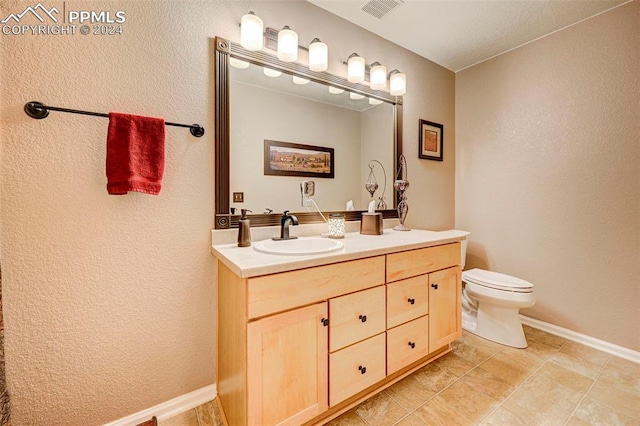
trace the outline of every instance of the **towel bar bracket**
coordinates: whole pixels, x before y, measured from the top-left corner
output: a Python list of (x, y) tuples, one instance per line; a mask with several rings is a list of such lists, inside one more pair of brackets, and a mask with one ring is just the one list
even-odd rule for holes
[[(109, 117), (108, 114), (77, 110), (65, 108), (48, 106), (38, 101), (33, 101), (25, 103), (24, 110), (26, 114), (35, 119), (45, 119), (49, 114), (49, 110), (85, 115), (104, 117)], [(190, 125), (170, 122), (165, 122), (166, 125), (189, 128), (191, 134), (196, 137), (202, 137), (206, 130), (198, 124), (194, 124)]]
[(44, 104), (37, 102), (33, 102), (29, 102), (25, 104), (24, 109), (25, 113), (31, 117), (35, 119), (41, 119), (46, 118), (49, 114), (48, 109), (44, 108)]

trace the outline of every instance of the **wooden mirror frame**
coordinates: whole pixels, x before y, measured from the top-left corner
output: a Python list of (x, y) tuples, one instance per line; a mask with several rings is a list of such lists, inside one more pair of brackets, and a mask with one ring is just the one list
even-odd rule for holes
[[(291, 75), (295, 75), (321, 83), (354, 92), (392, 104), (395, 110), (394, 125), (395, 160), (392, 175), (395, 175), (399, 158), (402, 153), (402, 97), (396, 97), (382, 91), (372, 90), (367, 86), (351, 83), (344, 79), (326, 72), (315, 72), (308, 69), (305, 65), (297, 63), (286, 63), (263, 51), (252, 52), (245, 49), (239, 44), (220, 37), (215, 37), (215, 168), (215, 229), (237, 228), (240, 215), (230, 215), (230, 155), (229, 66), (229, 56), (259, 65), (265, 65)], [(251, 227), (280, 225), (281, 214), (250, 214)], [(322, 216), (316, 212), (294, 212), (300, 224), (323, 222)], [(339, 211), (345, 214), (345, 221), (360, 221), (363, 209), (354, 211)], [(394, 194), (394, 209), (382, 210), (383, 218), (398, 218), (397, 210), (398, 196)], [(324, 214), (336, 213), (331, 211)]]

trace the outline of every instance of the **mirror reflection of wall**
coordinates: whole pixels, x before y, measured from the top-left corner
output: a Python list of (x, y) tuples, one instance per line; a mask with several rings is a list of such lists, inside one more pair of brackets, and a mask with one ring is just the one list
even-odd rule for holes
[[(300, 204), (300, 182), (307, 179), (315, 180), (315, 201), (323, 211), (345, 210), (347, 201), (352, 200), (356, 210), (365, 210), (371, 198), (364, 186), (369, 173), (368, 162), (374, 158), (385, 165), (388, 179), (386, 197), (388, 204), (393, 206), (394, 122), (394, 106), (388, 103), (370, 105), (368, 98), (352, 100), (347, 92), (340, 94), (330, 94), (327, 86), (313, 82), (302, 85), (294, 83), (291, 75), (285, 74), (275, 78), (263, 76), (262, 67), (253, 65), (241, 70), (230, 67), (230, 192), (244, 192), (244, 203), (231, 203), (231, 207), (249, 209), (256, 213), (262, 213), (270, 209), (277, 214), (285, 210), (306, 211)], [(331, 148), (335, 149), (335, 179), (264, 175), (264, 139)], [(375, 169), (380, 188), (374, 197), (380, 196), (384, 185), (382, 170)], [(305, 89), (305, 94), (291, 92), (296, 89)], [(339, 100), (343, 103), (339, 105), (332, 104)]]

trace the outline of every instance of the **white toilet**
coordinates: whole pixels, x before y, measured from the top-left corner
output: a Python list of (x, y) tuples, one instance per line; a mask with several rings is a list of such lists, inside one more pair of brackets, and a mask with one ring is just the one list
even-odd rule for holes
[[(536, 301), (533, 291), (534, 284), (508, 275), (475, 268), (462, 273), (462, 280), (464, 284), (462, 299), (462, 328), (474, 334), (498, 343), (517, 348), (527, 348), (527, 343), (519, 316), (519, 309), (533, 306)], [(466, 239), (462, 245), (462, 267), (464, 267), (466, 252)]]

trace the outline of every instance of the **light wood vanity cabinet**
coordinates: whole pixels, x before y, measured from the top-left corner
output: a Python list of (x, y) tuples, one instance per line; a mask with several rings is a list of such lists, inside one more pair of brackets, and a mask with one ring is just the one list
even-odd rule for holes
[(219, 315), (218, 393), (223, 410), (230, 425), (286, 425), (319, 424), (343, 412), (450, 350), (448, 344), (461, 335), (461, 306), (460, 242), (250, 278), (240, 278), (218, 261)]

